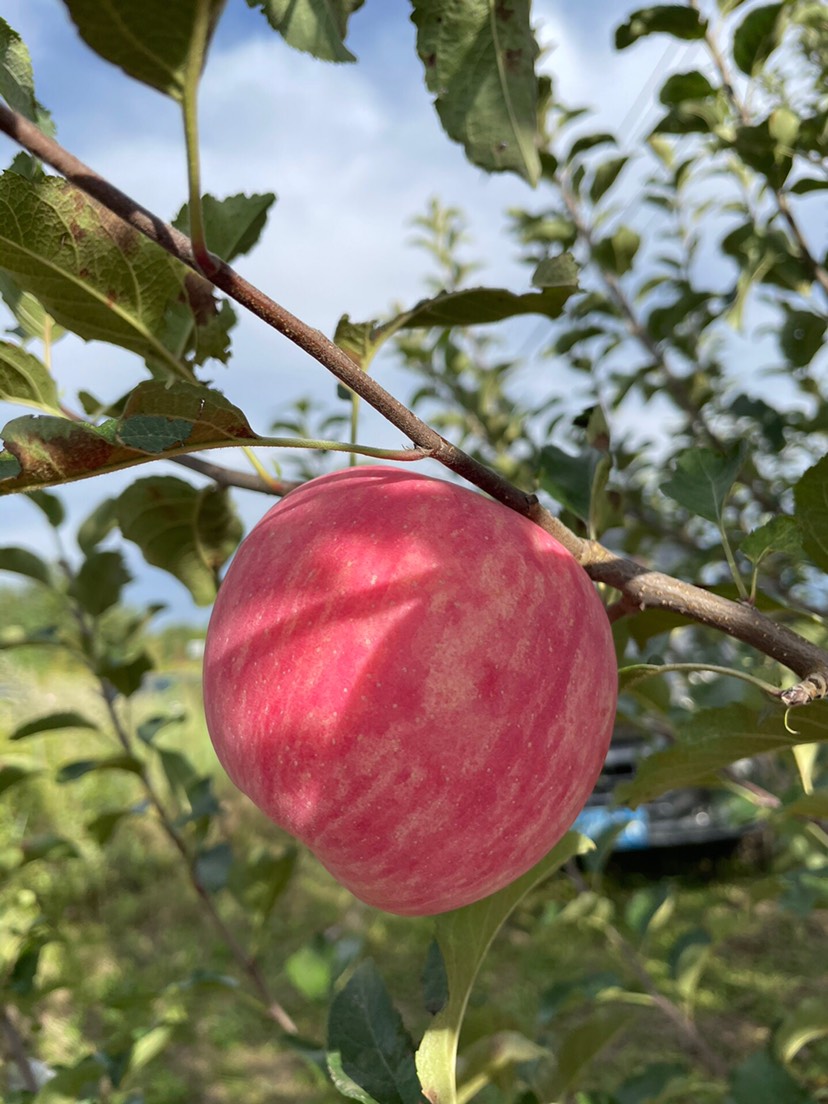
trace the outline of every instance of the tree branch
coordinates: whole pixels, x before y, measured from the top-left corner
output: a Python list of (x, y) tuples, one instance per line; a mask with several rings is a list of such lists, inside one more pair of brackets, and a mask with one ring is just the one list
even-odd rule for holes
[(301, 482), (286, 481), (274, 479), (266, 481), (256, 473), (229, 469), (194, 456), (180, 456), (171, 459), (176, 463), (212, 479), (219, 487), (231, 487), (258, 492), (279, 497), (300, 486)]
[[(792, 697), (785, 704), (800, 704), (828, 695), (828, 653), (762, 615), (751, 606), (733, 602), (644, 567), (603, 548), (599, 543), (580, 539), (536, 500), (441, 436), (356, 365), (349, 356), (318, 331), (301, 321), (217, 258), (212, 258), (213, 270), (207, 276), (213, 284), (310, 355), (433, 458), (498, 501), (526, 517), (557, 539), (596, 581), (610, 584), (639, 608), (665, 608), (734, 636), (791, 669), (802, 681), (786, 693)], [(20, 115), (0, 104), (0, 128), (37, 158), (51, 165), (64, 177), (193, 270), (199, 271), (189, 240), (89, 168)]]
[(23, 1088), (29, 1093), (37, 1093), (39, 1086), (34, 1071), (30, 1063), (23, 1040), (12, 1019), (6, 1006), (0, 1006), (0, 1030), (5, 1038), (10, 1058), (18, 1071)]

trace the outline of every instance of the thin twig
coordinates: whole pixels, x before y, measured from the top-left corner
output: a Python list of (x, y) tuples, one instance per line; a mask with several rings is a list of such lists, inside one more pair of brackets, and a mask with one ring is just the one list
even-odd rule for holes
[[(630, 561), (594, 542), (579, 538), (530, 495), (446, 440), (367, 374), (359, 369), (346, 353), (237, 274), (230, 266), (214, 258), (215, 267), (209, 278), (219, 288), (309, 354), (433, 458), (504, 505), (526, 517), (557, 539), (595, 581), (608, 583), (634, 602), (636, 607), (669, 609), (735, 637), (790, 668), (802, 681), (792, 689), (796, 704), (825, 695), (828, 679), (828, 653), (746, 605), (733, 602)], [(198, 270), (189, 240), (97, 174), (19, 114), (0, 104), (0, 128), (36, 157), (48, 163), (79, 188), (192, 269)]]
[[(727, 1064), (710, 1046), (700, 1032), (694, 1021), (677, 1005), (659, 990), (652, 976), (644, 964), (638, 951), (614, 925), (607, 923), (601, 926), (610, 943), (645, 991), (651, 998), (653, 1003), (674, 1026), (689, 1046), (698, 1056), (713, 1076), (723, 1079), (729, 1074)], [(572, 859), (566, 866), (566, 872), (579, 892), (589, 891), (589, 886), (575, 863)]]
[(267, 482), (254, 472), (248, 472), (231, 469), (189, 455), (174, 458), (173, 462), (204, 475), (221, 487), (234, 487), (280, 497), (285, 495), (291, 490), (301, 486), (301, 482), (293, 482), (274, 479)]
[[(192, 856), (186, 842), (177, 829), (143, 764), (139, 776), (148, 800), (154, 808), (162, 828), (184, 861), (190, 883), (201, 901), (204, 909), (241, 970), (246, 974), (260, 998), (269, 1016), (287, 1033), (293, 1035), (298, 1034), (298, 1028), (288, 1013), (271, 995), (264, 977), (256, 960), (247, 954), (219, 913), (211, 896), (196, 873)], [(116, 737), (127, 755), (134, 758), (131, 739), (122, 722), (115, 703), (119, 694), (107, 679), (100, 678), (101, 691)]]
[(17, 1069), (21, 1079), (22, 1086), (27, 1092), (36, 1093), (39, 1086), (22, 1038), (6, 1006), (0, 1006), (0, 1029), (5, 1038), (11, 1060)]

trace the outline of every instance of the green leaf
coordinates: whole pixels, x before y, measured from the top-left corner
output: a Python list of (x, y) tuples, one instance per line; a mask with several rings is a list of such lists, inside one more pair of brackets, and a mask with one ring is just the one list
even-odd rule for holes
[(59, 402), (55, 383), (44, 364), (35, 356), (18, 345), (0, 340), (0, 400), (11, 402), (47, 411), (59, 411)]
[(288, 44), (294, 48), (308, 53), (322, 60), (334, 62), (352, 62), (357, 59), (344, 45), (350, 15), (362, 7), (364, 0), (247, 0), (249, 7), (260, 9), (272, 27), (280, 33)]
[(86, 556), (117, 526), (117, 500), (113, 498), (106, 498), (100, 502), (80, 525), (77, 532), (77, 540), (79, 548)]
[(123, 819), (134, 814), (135, 809), (128, 809), (112, 810), (100, 814), (85, 824), (85, 830), (101, 847), (105, 846), (112, 838), (116, 829)]
[(297, 866), (298, 850), (292, 847), (281, 853), (275, 854), (265, 851), (257, 855), (244, 865), (237, 862), (231, 872), (228, 887), (235, 897), (244, 905), (247, 915), (261, 927), (265, 924), (279, 898), (289, 885)]
[(613, 134), (603, 132), (582, 136), (575, 140), (565, 159), (567, 163), (571, 162), (575, 157), (596, 147), (603, 144), (616, 144), (616, 140)]
[(687, 1073), (686, 1069), (680, 1065), (663, 1062), (656, 1062), (624, 1081), (615, 1092), (613, 1104), (660, 1104), (669, 1100), (670, 1095), (667, 1091), (673, 1081), (679, 1080), (686, 1081)]
[(487, 1085), (491, 1084), (503, 1070), (521, 1063), (535, 1062), (550, 1056), (550, 1051), (534, 1042), (518, 1031), (502, 1030), (478, 1039), (469, 1046), (464, 1048), (461, 1056), (463, 1079), (458, 1094), (462, 1099), (468, 1100)]
[(746, 278), (750, 280), (758, 279), (765, 283), (804, 294), (811, 289), (812, 277), (801, 258), (793, 251), (793, 246), (782, 230), (757, 227), (748, 221), (726, 235), (721, 244), (722, 251), (736, 261)]
[(828, 1001), (823, 997), (805, 998), (799, 1006), (787, 1014), (774, 1033), (772, 1045), (774, 1054), (786, 1066), (793, 1060), (802, 1048), (817, 1039), (828, 1036)]
[(227, 886), (233, 863), (233, 854), (231, 844), (224, 842), (211, 847), (199, 850), (195, 858), (194, 871), (196, 877), (203, 888), (209, 893), (216, 893), (223, 889)]
[(559, 503), (584, 521), (588, 521), (590, 517), (595, 481), (600, 468), (606, 464), (605, 453), (593, 448), (588, 448), (575, 457), (553, 445), (547, 445), (540, 451), (538, 477), (541, 487)]
[(578, 288), (580, 268), (571, 253), (565, 252), (555, 256), (543, 259), (537, 266), (532, 277), (532, 286), (540, 288), (550, 288), (557, 287)]
[(444, 1008), (448, 1000), (448, 980), (444, 961), (438, 942), (433, 938), (429, 945), (422, 977), (423, 995), (424, 1006), (430, 1015), (435, 1015)]
[(289, 956), (283, 965), (286, 975), (295, 989), (309, 1000), (317, 1002), (327, 1000), (333, 980), (333, 958), (331, 945), (323, 939), (316, 938)]
[[(169, 1045), (177, 1028), (177, 1022), (158, 1024), (141, 1034), (132, 1045), (129, 1055), (128, 1064), (128, 1071), (131, 1075), (142, 1069), (165, 1051)], [(124, 1104), (143, 1104), (144, 1099), (142, 1094), (131, 1095), (124, 1100)]]
[[(220, 200), (208, 194), (202, 197), (202, 213), (208, 250), (228, 263), (251, 250), (258, 241), (265, 225), (269, 211), (276, 198), (273, 193), (247, 195), (239, 194)], [(189, 205), (185, 203), (173, 222), (174, 226), (186, 235), (190, 235)]]
[(219, 393), (199, 385), (180, 382), (168, 385), (160, 381), (148, 381), (139, 385), (129, 395), (121, 416), (97, 426), (64, 418), (23, 416), (8, 423), (3, 430), (7, 452), (20, 469), (4, 479), (0, 468), (0, 494), (59, 484), (185, 452), (228, 445), (255, 444), (261, 439), (251, 428), (242, 412)]
[(33, 74), (29, 52), (21, 37), (4, 20), (0, 19), (0, 94), (11, 108), (34, 123), (38, 122), (38, 106), (35, 98)]
[(780, 514), (749, 533), (740, 544), (740, 550), (756, 568), (768, 553), (781, 552), (796, 556), (802, 552), (802, 541), (799, 528), (794, 518)]
[(486, 324), (525, 314), (537, 314), (550, 318), (559, 317), (567, 300), (577, 289), (577, 284), (553, 286), (540, 291), (518, 295), (504, 289), (488, 288), (476, 288), (441, 293), (433, 298), (424, 300), (379, 328), (380, 332), (387, 328), (396, 330), (425, 327), (437, 327), (468, 326)]
[(174, 477), (152, 477), (136, 481), (118, 499), (119, 525), (124, 536), (139, 546), (147, 562), (171, 573), (188, 588), (197, 604), (206, 605), (214, 601), (217, 591), (219, 570), (235, 549), (242, 536), (242, 526), (234, 511), (227, 491), (213, 486), (200, 489)]
[(816, 1104), (815, 1098), (798, 1084), (781, 1064), (768, 1051), (761, 1051), (752, 1055), (732, 1072), (730, 1080), (730, 1091), (727, 1104), (800, 1104)]
[(9, 990), (19, 996), (28, 996), (35, 990), (35, 981), (42, 949), (49, 940), (41, 933), (35, 931), (30, 933), (24, 941), (6, 981)]
[(346, 353), (362, 370), (367, 370), (381, 343), (375, 322), (353, 323), (347, 313), (339, 318), (334, 334), (334, 343)]
[(636, 891), (628, 901), (624, 913), (625, 923), (639, 939), (643, 939), (651, 928), (660, 926), (664, 919), (672, 913), (674, 902), (672, 888), (668, 882), (662, 883)]
[(105, 660), (98, 665), (96, 673), (102, 678), (106, 679), (121, 694), (126, 697), (130, 697), (140, 688), (144, 675), (155, 667), (152, 661), (146, 653), (141, 653), (137, 656), (125, 661)]
[(552, 1078), (544, 1084), (544, 1099), (562, 1100), (568, 1091), (599, 1053), (626, 1027), (634, 1023), (635, 1011), (626, 1006), (616, 1009), (602, 1010), (571, 1030), (565, 1035), (556, 1048), (557, 1068)]
[(638, 9), (629, 16), (627, 22), (618, 27), (615, 34), (615, 45), (617, 50), (623, 50), (646, 36), (657, 33), (664, 33), (683, 40), (695, 40), (704, 38), (707, 24), (698, 11), (682, 5), (661, 5), (648, 8)]
[(59, 323), (86, 340), (99, 340), (115, 344), (161, 364), (172, 375), (189, 375), (189, 371), (161, 340), (168, 308), (182, 296), (187, 268), (65, 180), (51, 176), (33, 182), (8, 171), (0, 175), (0, 266), (8, 271), (20, 288), (33, 294)]
[(417, 28), (417, 52), (425, 68), (426, 85), (434, 97), (438, 114), (448, 137), (463, 144), (469, 160), (488, 171), (514, 171), (534, 185), (540, 177), (538, 130), (539, 86), (534, 67), (539, 51), (530, 22), (530, 0), (509, 0), (497, 3), (492, 0), (468, 0), (464, 3), (446, 5), (444, 0), (413, 0), (412, 19)]
[(14, 332), (24, 341), (34, 339), (53, 344), (65, 335), (66, 330), (56, 324), (54, 320), (45, 310), (40, 302), (31, 294), (23, 291), (7, 272), (0, 270), (0, 295), (17, 322), (17, 328)]
[(131, 755), (121, 754), (105, 758), (89, 760), (79, 760), (64, 765), (56, 774), (56, 781), (60, 784), (70, 783), (90, 773), (101, 771), (120, 770), (136, 774), (140, 774), (142, 770), (142, 763)]
[(521, 877), (488, 898), (437, 917), (435, 923), (435, 937), (441, 950), (448, 981), (448, 1001), (427, 1029), (417, 1053), (417, 1069), (423, 1087), (430, 1100), (452, 1100), (455, 1089), (455, 1065), (459, 1032), (471, 990), (481, 964), (502, 924), (527, 893), (570, 859), (591, 849), (593, 845), (584, 837), (570, 832), (537, 864)]
[(66, 518), (65, 510), (62, 503), (58, 497), (45, 491), (34, 490), (27, 493), (27, 498), (42, 511), (51, 526), (56, 529), (62, 525)]
[(590, 201), (596, 205), (604, 195), (613, 185), (630, 158), (621, 156), (599, 164), (594, 171), (589, 191)]
[(56, 834), (47, 832), (26, 837), (20, 845), (23, 852), (23, 863), (33, 862), (47, 857), (53, 860), (80, 857), (80, 854), (75, 845), (68, 839)]
[(702, 973), (712, 953), (712, 942), (709, 934), (704, 929), (698, 928), (684, 933), (675, 942), (671, 948), (668, 957), (668, 962), (671, 974), (676, 983), (678, 991), (684, 1000), (688, 1000), (697, 987)]
[(773, 112), (768, 118), (755, 125), (742, 125), (737, 128), (734, 141), (734, 147), (740, 159), (746, 164), (765, 177), (773, 188), (781, 188), (789, 175), (793, 164), (793, 137), (789, 131), (786, 135), (784, 125), (778, 128), (773, 125), (775, 116), (779, 119), (793, 118), (795, 125), (797, 121), (791, 112)]
[(803, 538), (804, 547), (814, 564), (823, 571), (828, 572), (828, 454), (804, 473), (794, 488), (794, 497), (796, 509), (796, 521)]
[(22, 575), (42, 583), (48, 586), (52, 585), (51, 573), (47, 564), (36, 555), (26, 549), (11, 546), (0, 549), (0, 571), (7, 571)]
[(785, 314), (785, 321), (779, 333), (780, 347), (789, 364), (795, 367), (806, 367), (824, 347), (824, 342), (828, 321), (825, 317), (808, 310), (794, 310), (786, 309)]
[(726, 456), (708, 449), (692, 448), (681, 453), (676, 459), (674, 475), (661, 486), (662, 492), (693, 514), (719, 524), (721, 520), (723, 506), (743, 464), (743, 457), (741, 449)]
[[(204, 53), (227, 0), (177, 0), (172, 4), (164, 0), (63, 0), (81, 36), (90, 48), (134, 78), (181, 102), (183, 98), (188, 71), (192, 68), (200, 72), (204, 63)], [(196, 31), (197, 22), (206, 9), (208, 25), (206, 39), (201, 49)]]
[(46, 733), (67, 729), (74, 729), (79, 728), (97, 731), (97, 726), (79, 713), (71, 711), (65, 711), (48, 714), (27, 722), (17, 727), (8, 737), (10, 741), (18, 741), (37, 734)]
[(769, 56), (780, 44), (787, 19), (786, 3), (774, 3), (751, 10), (733, 34), (733, 58), (739, 69), (748, 76), (753, 76), (762, 67)]
[(641, 241), (640, 237), (635, 231), (623, 225), (610, 236), (596, 241), (593, 247), (593, 258), (600, 266), (617, 276), (622, 276), (631, 269)]
[(791, 192), (798, 195), (804, 195), (816, 191), (820, 191), (828, 189), (828, 180), (823, 180), (812, 178), (801, 178), (789, 187)]
[(136, 726), (136, 734), (141, 741), (148, 746), (152, 746), (159, 732), (168, 727), (179, 724), (186, 719), (186, 714), (180, 712), (153, 715)]
[(358, 967), (344, 988), (335, 995), (330, 1008), (327, 1043), (328, 1066), (335, 1085), (343, 1095), (362, 1101), (378, 1101), (382, 1104), (425, 1104), (415, 1068), (413, 1043), (374, 963), (369, 958)]
[(828, 741), (828, 703), (820, 702), (796, 710), (794, 733), (785, 728), (785, 709), (775, 706), (758, 715), (756, 710), (740, 704), (701, 710), (685, 720), (679, 727), (677, 741), (668, 748), (655, 752), (640, 762), (635, 779), (623, 787), (618, 799), (635, 806), (650, 800), (669, 790), (696, 784), (736, 761), (802, 744)]
[(683, 73), (676, 73), (670, 76), (662, 86), (659, 95), (660, 102), (666, 106), (673, 106), (681, 104), (689, 100), (696, 100), (705, 99), (716, 94), (716, 89), (705, 75), (696, 69)]
[(71, 589), (73, 595), (85, 611), (94, 617), (99, 615), (119, 601), (122, 588), (131, 581), (131, 576), (128, 572), (121, 553), (116, 551), (92, 551), (85, 559), (73, 581)]
[(0, 794), (4, 793), (6, 790), (15, 785), (33, 778), (42, 773), (36, 770), (30, 770), (13, 765), (0, 766)]

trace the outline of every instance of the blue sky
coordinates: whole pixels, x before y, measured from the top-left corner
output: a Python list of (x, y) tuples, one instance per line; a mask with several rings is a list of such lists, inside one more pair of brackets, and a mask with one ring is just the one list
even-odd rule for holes
[[(514, 245), (504, 234), (507, 207), (539, 205), (543, 200), (515, 176), (488, 177), (465, 161), (463, 151), (443, 135), (423, 82), (408, 5), (400, 0), (370, 0), (352, 19), (349, 44), (360, 60), (357, 65), (329, 66), (290, 49), (243, 0), (229, 0), (211, 51), (201, 93), (203, 188), (221, 197), (240, 191), (275, 191), (279, 197), (260, 247), (239, 263), (240, 271), (305, 320), (330, 334), (341, 312), (355, 319), (375, 317), (395, 302), (420, 299), (429, 261), (405, 244), (410, 220), (434, 196), (466, 210), (474, 240), (473, 252), (487, 261), (480, 281), (525, 291), (530, 273), (516, 262)], [(62, 144), (151, 209), (170, 218), (185, 199), (186, 186), (178, 110), (169, 100), (131, 80), (93, 54), (77, 37), (60, 0), (4, 0), (0, 14), (23, 36), (32, 53), (38, 97), (53, 112)], [(597, 117), (590, 125), (617, 129), (632, 148), (656, 116), (654, 71), (692, 67), (697, 47), (655, 38), (637, 47), (636, 64), (611, 49), (613, 29), (637, 4), (607, 0), (580, 3), (542, 0), (533, 6), (542, 44), (552, 47), (546, 61), (566, 102), (593, 107)], [(302, 394), (333, 398), (335, 385), (321, 368), (253, 318), (238, 326), (230, 369), (216, 368), (215, 383), (247, 412), (256, 428), (265, 433), (272, 418)], [(109, 346), (67, 338), (54, 349), (54, 371), (68, 397), (83, 385), (104, 398), (114, 398), (141, 378), (141, 367), (131, 356)], [(47, 535), (34, 507), (20, 498), (0, 500), (1, 542), (40, 547)], [(130, 564), (141, 580), (135, 596), (165, 599), (181, 617), (191, 612), (187, 592), (164, 574), (146, 567), (135, 554)], [(133, 476), (117, 474), (71, 486), (61, 493), (73, 519), (81, 519), (98, 499), (116, 492)], [(368, 416), (361, 437), (367, 443), (400, 446), (398, 431)], [(383, 382), (404, 399), (409, 383), (390, 361), (381, 361), (376, 369)], [(248, 526), (271, 504), (262, 496), (239, 494), (238, 503)], [(12, 143), (0, 138), (0, 164), (13, 156)], [(518, 340), (536, 331), (536, 319), (516, 331)], [(0, 405), (3, 421), (24, 411)]]

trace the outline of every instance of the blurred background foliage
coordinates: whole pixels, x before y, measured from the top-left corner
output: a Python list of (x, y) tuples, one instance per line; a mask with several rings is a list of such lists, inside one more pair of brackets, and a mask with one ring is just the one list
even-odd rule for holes
[[(828, 177), (828, 21), (821, 2), (719, 3), (642, 8), (616, 30), (616, 44), (635, 63), (635, 42), (657, 32), (704, 47), (697, 69), (669, 74), (655, 91), (664, 113), (644, 143), (591, 131), (588, 112), (562, 103), (544, 80), (537, 201), (508, 212), (514, 243), (529, 268), (571, 254), (579, 268), (580, 289), (557, 320), (543, 318), (531, 331), (460, 326), (406, 330), (394, 338), (393, 357), (411, 379), (410, 406), (453, 441), (553, 507), (571, 528), (656, 568), (756, 604), (816, 643), (828, 645), (824, 493), (828, 444), (828, 262), (824, 215)], [(140, 528), (147, 502), (102, 502), (72, 538), (53, 491), (30, 496), (55, 544), (53, 556), (2, 548), (0, 655), (0, 1015), (6, 1099), (151, 1104), (333, 1100), (337, 1096), (323, 1067), (328, 1004), (365, 954), (375, 958), (412, 1034), (419, 1036), (430, 1020), (419, 988), (431, 938), (429, 923), (381, 915), (356, 902), (237, 795), (216, 769), (200, 710), (198, 627), (154, 627), (160, 608), (124, 605), (127, 537), (202, 599), (241, 534), (228, 492), (168, 492), (209, 552), (206, 575), (181, 566), (182, 533), (158, 549)], [(824, 741), (774, 755), (759, 786), (742, 785), (725, 771), (705, 781), (728, 789), (752, 830), (730, 858), (625, 870), (604, 838), (593, 856), (532, 893), (514, 913), (483, 969), (466, 1022), (461, 1049), (461, 1098), (488, 1104), (805, 1104), (828, 1099), (828, 1014), (823, 979), (828, 931), (828, 810)], [(724, 737), (745, 708), (760, 722), (765, 700), (751, 683), (694, 672), (625, 683), (620, 720), (680, 743), (716, 708)], [(781, 683), (782, 670), (722, 634), (655, 610), (633, 617), (609, 594), (620, 666), (695, 661)], [(414, 220), (414, 241), (433, 261), (426, 295), (471, 287), (479, 270), (462, 212), (435, 202)], [(330, 405), (311, 397), (274, 414), (273, 431), (311, 439), (359, 432), (357, 400), (333, 389)], [(61, 334), (47, 312), (4, 275), (0, 290), (14, 317), (11, 344), (49, 348)], [(343, 463), (328, 452), (287, 453), (269, 473), (300, 481)], [(227, 313), (196, 341), (188, 366), (224, 356)], [(89, 418), (117, 414), (85, 394), (78, 399)]]

